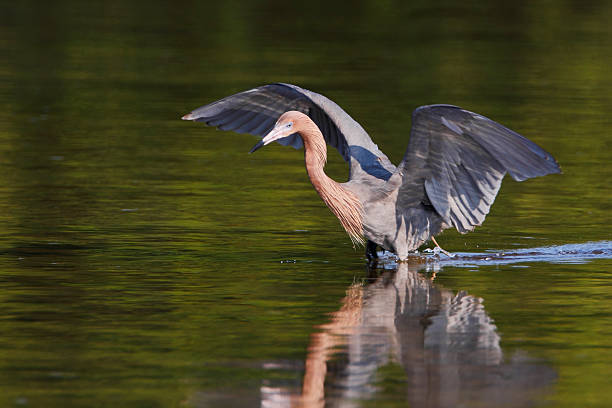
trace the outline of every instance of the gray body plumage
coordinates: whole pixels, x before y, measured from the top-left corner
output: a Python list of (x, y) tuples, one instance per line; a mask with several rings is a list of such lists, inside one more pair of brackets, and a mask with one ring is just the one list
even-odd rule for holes
[[(350, 167), (349, 180), (341, 185), (358, 197), (364, 208), (363, 231), (367, 239), (395, 253), (402, 259), (432, 237), (448, 227), (455, 227), (461, 234), (470, 231), (483, 222), (499, 190), (503, 176), (508, 173), (517, 181), (552, 173), (559, 173), (560, 169), (554, 158), (534, 143), (515, 132), (487, 118), (452, 105), (432, 105), (419, 107), (413, 113), (409, 145), (402, 161), (396, 168), (373, 142), (363, 128), (338, 105), (322, 95), (288, 84), (270, 84), (230, 96), (197, 109), (183, 118), (202, 122), (220, 129), (265, 136), (273, 127), (276, 121), (285, 111), (299, 111), (309, 116), (321, 131), (327, 143), (337, 149)], [(301, 148), (304, 144), (297, 133), (278, 140), (281, 144)]]

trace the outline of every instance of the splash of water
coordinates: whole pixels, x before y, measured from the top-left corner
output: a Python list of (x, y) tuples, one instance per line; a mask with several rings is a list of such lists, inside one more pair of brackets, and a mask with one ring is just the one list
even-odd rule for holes
[[(424, 262), (438, 266), (449, 266), (466, 267), (486, 265), (538, 262), (578, 264), (584, 264), (596, 259), (612, 259), (612, 241), (596, 241), (583, 243), (508, 250), (493, 250), (482, 253), (455, 252), (456, 257), (450, 258), (431, 251), (423, 253), (418, 253), (414, 256), (422, 258)], [(380, 254), (381, 266), (386, 269), (396, 267), (397, 258), (393, 254), (386, 252)]]

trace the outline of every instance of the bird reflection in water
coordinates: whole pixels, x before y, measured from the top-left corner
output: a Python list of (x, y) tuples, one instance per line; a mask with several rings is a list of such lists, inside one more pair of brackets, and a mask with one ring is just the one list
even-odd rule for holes
[(266, 384), (261, 388), (262, 408), (289, 407), (360, 406), (358, 400), (382, 398), (380, 369), (389, 365), (399, 365), (404, 373), (393, 381), (396, 386), (399, 380), (405, 383), (405, 398), (412, 407), (455, 407), (460, 406), (481, 407), (503, 407), (528, 406), (542, 396), (557, 377), (553, 369), (520, 353), (504, 358), (496, 326), (486, 312), (481, 299), (461, 291), (456, 294), (433, 283), (431, 279), (417, 271), (424, 265), (398, 263), (396, 271), (386, 270), (370, 284), (355, 283), (349, 287), (340, 309), (333, 314), (330, 322), (321, 326), (311, 337), (301, 391)]

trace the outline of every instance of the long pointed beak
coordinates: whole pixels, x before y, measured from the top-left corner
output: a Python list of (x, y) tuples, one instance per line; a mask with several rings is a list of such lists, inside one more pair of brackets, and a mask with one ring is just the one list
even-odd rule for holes
[(249, 152), (249, 154), (254, 152), (260, 148), (264, 146), (265, 146), (265, 144), (262, 138), (257, 144), (253, 146)]
[(282, 137), (283, 137), (281, 128), (277, 128), (275, 127), (261, 140), (248, 152), (252, 153), (264, 146)]

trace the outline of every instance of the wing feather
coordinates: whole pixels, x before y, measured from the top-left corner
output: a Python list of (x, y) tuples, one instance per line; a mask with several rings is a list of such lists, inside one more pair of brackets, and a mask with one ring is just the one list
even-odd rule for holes
[(508, 173), (517, 181), (552, 173), (559, 173), (560, 169), (554, 158), (534, 143), (515, 132), (483, 116), (449, 105), (431, 105), (418, 108), (414, 111), (410, 142), (404, 158), (398, 167), (398, 171), (403, 177), (403, 185), (411, 187), (400, 189), (400, 200), (413, 203), (417, 195), (423, 203), (430, 203), (445, 223), (453, 226), (461, 233), (467, 232), (483, 222), (499, 190), (503, 176)]
[[(229, 130), (241, 133), (247, 133), (262, 137), (269, 132), (280, 115), (287, 111), (295, 110), (308, 114), (321, 131), (328, 144), (336, 149), (350, 166), (350, 179), (386, 178), (397, 169), (371, 140), (365, 130), (334, 102), (323, 96), (294, 85), (277, 83), (262, 86), (227, 97), (199, 108), (186, 115), (184, 119), (199, 121), (223, 130)], [(300, 135), (294, 134), (278, 140), (279, 143), (297, 148), (304, 147)]]

